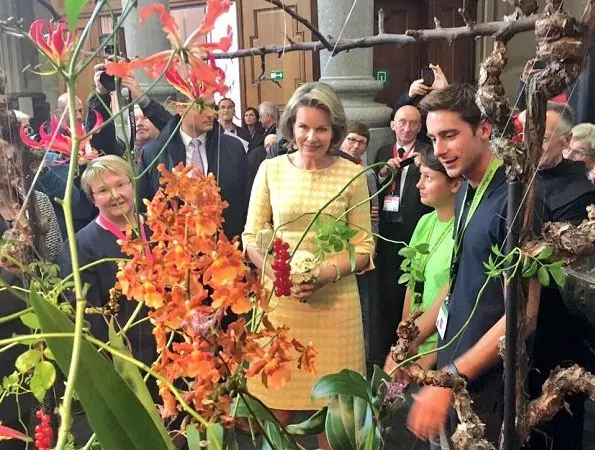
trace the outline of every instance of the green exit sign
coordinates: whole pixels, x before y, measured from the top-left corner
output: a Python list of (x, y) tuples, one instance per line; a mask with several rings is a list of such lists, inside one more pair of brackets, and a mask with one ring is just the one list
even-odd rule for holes
[(284, 76), (284, 75), (283, 71), (276, 71), (274, 70), (270, 72), (270, 78), (273, 80), (283, 80)]
[(377, 69), (375, 72), (375, 79), (378, 81), (382, 82), (384, 87), (388, 86), (389, 84), (389, 70), (387, 69)]

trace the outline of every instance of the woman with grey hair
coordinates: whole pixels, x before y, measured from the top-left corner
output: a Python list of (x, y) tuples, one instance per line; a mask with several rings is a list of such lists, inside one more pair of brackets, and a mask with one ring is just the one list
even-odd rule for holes
[[(88, 264), (106, 258), (127, 258), (122, 252), (118, 240), (126, 240), (126, 225), (139, 229), (134, 208), (134, 192), (132, 181), (134, 175), (130, 163), (117, 155), (108, 155), (91, 160), (81, 178), (81, 188), (99, 211), (98, 217), (76, 234), (76, 239), (79, 267), (83, 267)], [(116, 262), (110, 261), (93, 266), (81, 272), (82, 281), (89, 284), (86, 300), (90, 306), (101, 309), (107, 307), (110, 300), (110, 291), (114, 286), (118, 269)], [(129, 337), (133, 353), (137, 359), (151, 365), (154, 359), (154, 345), (150, 326), (147, 322), (131, 330)], [(89, 318), (92, 334), (102, 340), (107, 340), (107, 326), (105, 320), (98, 314), (92, 314)], [(120, 324), (124, 325), (136, 307), (136, 303), (121, 299), (118, 303), (119, 312), (114, 316)], [(60, 263), (62, 276), (70, 274), (72, 270), (71, 257), (68, 244), (65, 244)], [(145, 239), (150, 230), (141, 222), (140, 227), (141, 234)]]
[[(294, 369), (290, 379), (281, 390), (266, 388), (259, 379), (249, 379), (249, 390), (274, 411), (283, 424), (291, 423), (296, 411), (314, 410), (324, 405), (326, 401), (312, 402), (311, 390), (316, 380), (325, 375), (347, 368), (365, 374), (364, 345), (360, 304), (355, 273), (373, 269), (372, 255), (374, 248), (374, 241), (369, 233), (371, 225), (367, 186), (365, 176), (360, 176), (323, 211), (334, 218), (341, 217), (356, 234), (349, 242), (355, 247), (354, 267), (346, 249), (330, 253), (318, 264), (319, 274), (312, 281), (292, 286), (290, 296), (273, 298), (272, 303), (277, 306), (268, 314), (272, 324), (289, 326), (290, 336), (305, 344), (312, 342), (317, 352), (316, 374)], [(316, 211), (337, 194), (361, 169), (353, 163), (332, 154), (330, 150), (338, 147), (343, 140), (346, 122), (343, 106), (335, 93), (328, 85), (321, 83), (309, 83), (298, 88), (288, 103), (281, 121), (282, 134), (298, 148), (296, 152), (265, 161), (260, 167), (253, 186), (246, 225), (242, 238), (246, 255), (260, 270), (264, 270), (269, 283), (274, 277), (270, 264), (272, 257), (267, 258), (267, 266), (263, 267), (264, 261), (263, 246), (257, 244), (259, 232), (270, 226), (277, 227), (284, 224), (278, 236), (293, 250)], [(315, 253), (314, 237), (316, 233), (312, 229), (298, 249)], [(322, 435), (319, 439), (322, 449), (328, 446)]]

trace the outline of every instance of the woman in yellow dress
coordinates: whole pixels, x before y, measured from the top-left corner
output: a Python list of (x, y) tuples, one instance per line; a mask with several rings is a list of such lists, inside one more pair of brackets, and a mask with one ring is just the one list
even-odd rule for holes
[[(283, 424), (291, 423), (296, 411), (314, 410), (327, 403), (311, 401), (311, 388), (320, 377), (347, 368), (365, 374), (364, 344), (361, 312), (355, 273), (372, 269), (373, 238), (369, 233), (371, 225), (369, 202), (364, 201), (368, 196), (366, 177), (362, 175), (325, 209), (325, 213), (337, 218), (350, 208), (363, 201), (361, 205), (348, 212), (343, 218), (357, 234), (349, 241), (355, 248), (355, 271), (351, 267), (348, 251), (327, 254), (320, 265), (320, 273), (313, 282), (292, 286), (290, 297), (273, 297), (269, 318), (274, 325), (288, 325), (290, 336), (305, 344), (312, 342), (318, 353), (315, 363), (316, 374), (292, 370), (291, 378), (283, 389), (277, 390), (265, 387), (257, 377), (248, 381), (249, 390), (274, 411)], [(331, 149), (338, 147), (344, 138), (346, 121), (343, 106), (333, 90), (326, 84), (317, 82), (300, 86), (290, 100), (281, 119), (281, 134), (294, 144), (298, 151), (264, 161), (260, 167), (252, 189), (246, 226), (242, 238), (247, 257), (262, 271), (264, 258), (256, 243), (258, 232), (270, 225), (276, 227), (294, 220), (304, 213), (314, 213), (341, 190), (362, 168), (347, 160), (331, 154)], [(309, 214), (281, 228), (280, 237), (293, 249), (314, 215)], [(298, 249), (314, 252), (313, 239), (316, 231), (311, 230)], [(274, 259), (269, 256), (265, 270), (270, 284), (273, 274), (269, 262)]]

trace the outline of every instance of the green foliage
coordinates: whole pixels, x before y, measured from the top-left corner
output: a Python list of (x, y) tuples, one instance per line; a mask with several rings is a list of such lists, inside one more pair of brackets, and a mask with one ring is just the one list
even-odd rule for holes
[(23, 373), (27, 372), (35, 367), (41, 360), (42, 356), (41, 352), (37, 349), (31, 349), (21, 354), (16, 360), (15, 367), (19, 372)]
[(349, 255), (352, 271), (355, 270), (355, 247), (348, 241), (356, 235), (357, 231), (351, 229), (345, 222), (341, 222), (329, 216), (319, 216), (312, 227), (316, 234), (313, 240), (314, 249), (314, 253), (317, 259), (322, 261), (326, 255), (332, 252), (340, 252), (346, 249)]
[(429, 253), (429, 245), (426, 243), (422, 243), (415, 246), (407, 246), (400, 249), (398, 253), (400, 255), (404, 258), (400, 266), (402, 273), (398, 280), (398, 284), (406, 284), (410, 291), (411, 300), (415, 303), (419, 301), (421, 297), (421, 293), (417, 292), (415, 288), (417, 283), (421, 283), (425, 282), (424, 269), (425, 262)]
[[(314, 386), (312, 396), (316, 398), (329, 395), (328, 407), (319, 411), (308, 420), (316, 422), (325, 416), (326, 435), (332, 448), (351, 450), (377, 450), (383, 447), (382, 433), (390, 426), (390, 414), (394, 408), (399, 407), (403, 403), (395, 402), (390, 403), (386, 397), (386, 389), (380, 389), (392, 380), (390, 376), (376, 365), (371, 380), (365, 380), (359, 373), (346, 369), (336, 374), (332, 374), (321, 378)], [(318, 430), (313, 427), (313, 431)]]
[[(162, 431), (156, 426), (150, 414), (132, 390), (105, 357), (101, 354), (87, 341), (83, 340), (81, 344), (81, 351), (75, 387), (76, 393), (97, 436), (98, 440), (104, 448), (125, 448), (131, 450), (151, 449), (156, 450), (173, 450), (173, 445), (170, 440), (164, 440)], [(55, 306), (45, 301), (38, 294), (34, 283), (32, 284), (30, 298), (31, 303), (39, 319), (42, 330), (46, 333), (71, 333), (75, 330), (72, 321)], [(73, 343), (71, 339), (61, 338), (48, 338), (47, 342), (62, 372), (68, 375), (72, 353)]]
[(328, 407), (323, 407), (306, 420), (298, 424), (292, 424), (287, 426), (287, 430), (290, 434), (298, 436), (309, 435), (316, 435), (324, 432), (325, 428), (325, 423)]
[(77, 21), (84, 6), (90, 0), (66, 0), (64, 6), (65, 13), (70, 31), (73, 33), (75, 32), (76, 28)]
[(335, 395), (343, 395), (359, 397), (371, 403), (372, 397), (371, 387), (361, 374), (349, 369), (344, 369), (338, 373), (326, 375), (319, 379), (312, 388), (312, 395), (313, 399), (317, 399), (323, 397)]
[(209, 424), (206, 431), (199, 431), (197, 424), (192, 423), (186, 427), (186, 436), (189, 450), (233, 450), (237, 448), (233, 443), (226, 439), (226, 433), (224, 429), (220, 424), (214, 423)]
[[(144, 406), (157, 428), (161, 432), (164, 442), (169, 440), (167, 432), (163, 426), (163, 423), (156, 409), (150, 393), (137, 367), (128, 361), (118, 356), (113, 356), (113, 366)], [(109, 325), (108, 334), (110, 345), (126, 355), (132, 358), (133, 356), (125, 345), (122, 337), (116, 332), (113, 319)], [(155, 382), (151, 378), (150, 382)]]
[(36, 330), (40, 329), (39, 321), (38, 321), (37, 317), (34, 313), (30, 312), (20, 316), (20, 319), (24, 325), (34, 330)]
[(35, 366), (34, 371), (29, 383), (31, 391), (38, 401), (42, 402), (45, 397), (46, 393), (54, 384), (56, 376), (56, 370), (53, 364), (48, 361), (41, 361)]
[(250, 420), (255, 419), (259, 421), (264, 427), (267, 437), (273, 442), (273, 448), (264, 440), (262, 446), (262, 450), (291, 449), (295, 447), (289, 441), (280, 427), (279, 423), (271, 411), (258, 401), (250, 396), (245, 394), (237, 396), (231, 408), (232, 414), (236, 417), (244, 417)]
[(549, 262), (553, 254), (553, 248), (546, 247), (535, 257), (524, 254), (517, 248), (507, 255), (503, 254), (495, 244), (492, 248), (492, 253), (497, 256), (497, 261), (494, 260), (493, 255), (489, 256), (488, 261), (483, 263), (489, 278), (497, 278), (507, 274), (514, 276), (520, 268), (522, 278), (531, 278), (536, 276), (541, 285), (545, 287), (549, 286), (552, 280), (559, 287), (564, 287), (566, 279), (562, 269), (564, 262), (560, 261)]

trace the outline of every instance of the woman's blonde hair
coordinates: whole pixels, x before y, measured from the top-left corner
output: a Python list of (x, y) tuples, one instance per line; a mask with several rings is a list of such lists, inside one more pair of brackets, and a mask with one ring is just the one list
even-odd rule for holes
[(93, 194), (90, 187), (99, 179), (101, 179), (102, 174), (106, 172), (111, 172), (120, 176), (125, 176), (132, 181), (134, 174), (130, 163), (121, 157), (114, 155), (108, 155), (99, 157), (89, 162), (81, 178), (81, 187), (89, 199), (93, 200)]
[(345, 137), (346, 117), (342, 103), (335, 92), (329, 85), (319, 82), (313, 82), (301, 86), (296, 90), (287, 104), (280, 121), (281, 134), (290, 142), (294, 140), (293, 128), (296, 120), (297, 110), (301, 107), (312, 107), (321, 109), (325, 111), (329, 114), (332, 127), (332, 134), (331, 147), (338, 147)]

